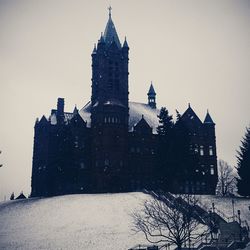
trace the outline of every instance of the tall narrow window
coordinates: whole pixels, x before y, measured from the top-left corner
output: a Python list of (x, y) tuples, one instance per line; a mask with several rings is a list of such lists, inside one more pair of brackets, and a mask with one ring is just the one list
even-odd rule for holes
[(197, 154), (199, 150), (198, 149), (198, 145), (196, 143), (194, 146), (194, 152)]
[(210, 174), (213, 175), (215, 174), (214, 169), (214, 165), (210, 165)]
[(200, 146), (200, 155), (203, 156), (204, 154), (204, 146)]
[(211, 146), (209, 146), (209, 155), (212, 156), (213, 154), (213, 147)]

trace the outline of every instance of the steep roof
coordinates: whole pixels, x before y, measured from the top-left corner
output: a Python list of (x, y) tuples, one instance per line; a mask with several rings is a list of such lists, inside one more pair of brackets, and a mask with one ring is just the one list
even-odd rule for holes
[(152, 81), (149, 89), (148, 94), (149, 95), (156, 95), (156, 93), (153, 86)]
[(140, 121), (134, 126), (134, 131), (142, 133), (152, 133), (152, 129), (144, 118), (144, 115), (142, 115), (142, 117)]
[(208, 111), (207, 112), (206, 116), (204, 120), (204, 124), (215, 124), (212, 119)]
[(26, 197), (23, 193), (19, 193), (21, 194), (15, 199), (17, 200), (22, 199), (26, 199)]
[(115, 26), (111, 17), (111, 10), (110, 8), (108, 23), (107, 21), (106, 27), (104, 33), (104, 37), (103, 37), (105, 42), (107, 45), (111, 45), (113, 41), (115, 42), (119, 49), (120, 47), (121, 49), (121, 44), (119, 40), (118, 34), (117, 34)]
[(189, 104), (188, 108), (183, 114), (181, 117), (181, 120), (183, 120), (187, 122), (188, 123), (196, 123), (197, 125), (201, 125), (202, 123), (201, 121)]
[[(141, 120), (143, 114), (145, 120), (152, 129), (153, 129), (153, 133), (156, 133), (156, 129), (158, 125), (158, 119), (157, 115), (161, 112), (157, 109), (153, 109), (147, 104), (135, 102), (129, 102), (129, 131), (132, 131), (134, 126)], [(89, 101), (79, 112), (80, 115), (84, 121), (87, 121), (87, 126), (90, 127), (91, 125), (91, 120), (90, 116), (91, 108), (91, 104)]]

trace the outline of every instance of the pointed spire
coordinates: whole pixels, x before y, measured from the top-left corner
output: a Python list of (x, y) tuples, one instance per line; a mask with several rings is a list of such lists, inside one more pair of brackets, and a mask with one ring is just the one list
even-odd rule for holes
[(109, 18), (111, 18), (111, 14), (112, 8), (111, 6), (108, 7), (109, 13)]
[(114, 41), (115, 41), (115, 42), (119, 49), (120, 47), (121, 49), (121, 46), (118, 35), (116, 31), (115, 26), (112, 20), (111, 16), (111, 12), (112, 8), (110, 7), (108, 8), (109, 12), (109, 18), (107, 23), (106, 26), (104, 33), (104, 39), (105, 43), (109, 45)]
[(97, 50), (96, 49), (96, 44), (94, 44), (94, 48), (92, 54), (95, 54)]
[(103, 35), (103, 32), (101, 32), (101, 34), (100, 38), (98, 42), (101, 43), (105, 43)]
[(47, 124), (48, 122), (47, 118), (43, 115), (39, 123), (42, 124)]
[(215, 124), (212, 119), (210, 115), (208, 109), (207, 112), (206, 116), (204, 120), (204, 124)]
[(74, 116), (75, 115), (78, 114), (78, 110), (76, 104), (75, 107), (73, 111)]
[(152, 81), (151, 80), (151, 84), (148, 92), (148, 95), (156, 95), (156, 93), (154, 89)]
[(151, 83), (148, 93), (147, 92), (148, 98), (148, 104), (151, 108), (155, 109), (156, 107), (156, 93), (154, 89), (152, 81), (151, 82)]
[(125, 38), (123, 45), (123, 48), (129, 48), (126, 38), (126, 35)]

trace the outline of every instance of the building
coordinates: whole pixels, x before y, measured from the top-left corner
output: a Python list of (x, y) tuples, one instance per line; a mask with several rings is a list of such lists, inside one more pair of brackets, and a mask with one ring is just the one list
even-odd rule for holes
[[(156, 132), (159, 110), (156, 105), (156, 93), (151, 82), (148, 94), (148, 104), (129, 102), (129, 82), (128, 78), (129, 48), (126, 38), (121, 46), (112, 18), (110, 9), (107, 25), (92, 53), (92, 91), (91, 100), (80, 111), (76, 108), (70, 113), (64, 111), (64, 98), (58, 98), (57, 109), (52, 109), (49, 118), (43, 117), (36, 121), (35, 127), (32, 178), (32, 196), (47, 196), (72, 193), (112, 192), (120, 192), (140, 190), (144, 188), (151, 189), (162, 188), (158, 177), (160, 171), (157, 167), (159, 152), (159, 141), (160, 137)], [(190, 143), (190, 153), (196, 155), (197, 161), (193, 164), (192, 169), (182, 169), (180, 177), (173, 181), (173, 192), (185, 192), (214, 194), (217, 181), (217, 168), (215, 134), (215, 125), (208, 112), (204, 122), (200, 120), (190, 106), (180, 119), (188, 129), (187, 133)], [(160, 180), (168, 182), (167, 177)]]

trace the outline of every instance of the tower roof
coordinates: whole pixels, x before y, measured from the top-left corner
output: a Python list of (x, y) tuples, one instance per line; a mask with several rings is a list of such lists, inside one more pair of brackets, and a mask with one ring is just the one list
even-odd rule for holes
[(214, 124), (214, 123), (208, 111), (207, 112), (206, 116), (204, 120), (204, 124)]
[(123, 44), (123, 48), (128, 48), (129, 47), (127, 42), (126, 38), (126, 36)]
[(118, 47), (119, 48), (121, 48), (121, 46), (118, 35), (116, 31), (115, 26), (112, 20), (111, 15), (111, 7), (109, 7), (109, 18), (107, 23), (106, 26), (104, 33), (104, 40), (107, 45), (112, 45), (110, 44), (114, 41)]
[(156, 95), (156, 93), (153, 86), (152, 81), (149, 89), (148, 94), (149, 95)]

